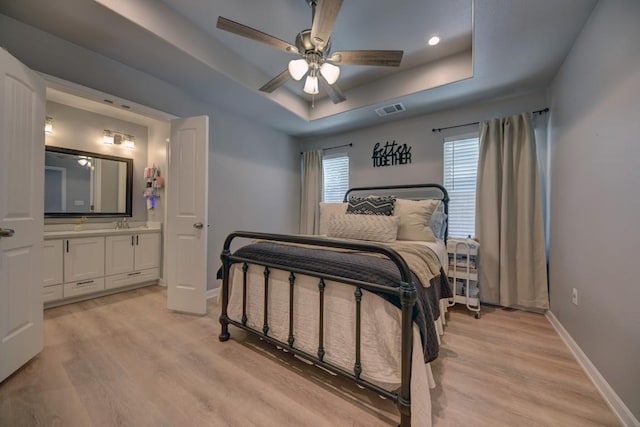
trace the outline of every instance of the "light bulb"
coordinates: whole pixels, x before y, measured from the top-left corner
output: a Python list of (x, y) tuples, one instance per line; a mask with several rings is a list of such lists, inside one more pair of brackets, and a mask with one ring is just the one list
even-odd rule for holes
[(320, 72), (326, 80), (329, 85), (333, 85), (337, 81), (340, 74), (340, 68), (332, 64), (325, 62), (320, 66)]
[(102, 140), (103, 144), (113, 145), (114, 143), (114, 137), (113, 133), (107, 130), (106, 129), (103, 133), (103, 138)]
[(432, 36), (428, 41), (428, 43), (430, 46), (434, 46), (438, 44), (440, 42), (440, 38), (437, 36)]
[(303, 76), (308, 72), (309, 66), (306, 59), (299, 59), (295, 60), (291, 60), (288, 65), (288, 69), (290, 74), (293, 79), (298, 81), (301, 80)]
[(123, 138), (123, 142), (122, 143), (125, 148), (130, 149), (134, 149), (135, 147), (134, 137), (129, 135), (125, 135)]
[(53, 119), (50, 117), (46, 117), (45, 124), (45, 128), (44, 128), (46, 133), (51, 134), (53, 133)]
[(317, 94), (319, 93), (318, 88), (318, 80), (316, 76), (310, 76), (312, 75), (308, 76), (307, 77), (304, 88), (304, 92), (310, 94)]

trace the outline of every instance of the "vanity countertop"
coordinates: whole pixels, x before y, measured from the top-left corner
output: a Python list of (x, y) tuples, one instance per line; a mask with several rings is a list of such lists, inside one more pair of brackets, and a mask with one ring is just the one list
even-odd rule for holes
[(76, 231), (74, 230), (50, 231), (44, 231), (44, 240), (83, 237), (91, 237), (115, 235), (140, 234), (151, 233), (157, 233), (161, 231), (161, 227), (158, 223), (153, 225), (146, 226), (133, 226), (129, 228), (121, 228), (117, 229), (113, 228), (95, 229), (84, 229)]

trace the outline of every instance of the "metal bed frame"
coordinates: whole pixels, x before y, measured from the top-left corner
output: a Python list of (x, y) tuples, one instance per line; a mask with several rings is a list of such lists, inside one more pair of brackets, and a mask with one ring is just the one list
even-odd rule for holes
[[(229, 328), (230, 324), (256, 335), (262, 339), (331, 372), (350, 379), (357, 384), (393, 401), (397, 406), (400, 413), (400, 427), (411, 427), (411, 398), (410, 394), (412, 353), (413, 349), (412, 320), (413, 309), (417, 296), (416, 286), (412, 279), (411, 271), (405, 261), (395, 250), (377, 244), (339, 241), (316, 237), (237, 231), (232, 233), (226, 238), (221, 256), (223, 276), (222, 289), (222, 309), (220, 318), (221, 330), (219, 340), (223, 342), (230, 338)], [(392, 287), (350, 279), (289, 266), (257, 261), (233, 255), (230, 249), (232, 241), (237, 238), (244, 238), (310, 245), (319, 247), (344, 249), (381, 254), (394, 263), (400, 274), (400, 282), (398, 287)], [(361, 326), (361, 302), (363, 289), (391, 295), (398, 297), (401, 304), (401, 384), (398, 392), (391, 392), (361, 378), (362, 367), (360, 342)], [(343, 283), (354, 287), (354, 298), (356, 306), (356, 321), (355, 363), (352, 372), (324, 361), (324, 291), (327, 280)], [(293, 333), (295, 283), (297, 274), (307, 275), (318, 279), (319, 333), (317, 353), (313, 355), (295, 347), (295, 337)], [(289, 272), (289, 331), (287, 343), (269, 336), (268, 296), (270, 272), (272, 268), (283, 270)], [(249, 264), (264, 266), (264, 315), (262, 331), (247, 326), (247, 274)], [(232, 264), (242, 263), (243, 284), (242, 317), (240, 322), (230, 319), (227, 312), (229, 299), (230, 271)], [(448, 196), (445, 188), (437, 184), (420, 184), (403, 186), (365, 187), (349, 189), (345, 195), (345, 201), (352, 191), (366, 191), (427, 188), (434, 188), (440, 191), (443, 196), (437, 198), (445, 203), (445, 213), (448, 213)]]

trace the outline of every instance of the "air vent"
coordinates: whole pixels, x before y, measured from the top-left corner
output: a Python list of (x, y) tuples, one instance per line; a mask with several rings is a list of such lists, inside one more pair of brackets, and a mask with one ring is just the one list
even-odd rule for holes
[(397, 103), (385, 106), (376, 109), (375, 111), (378, 115), (382, 117), (388, 115), (397, 113), (405, 111), (405, 110), (404, 106), (400, 103)]

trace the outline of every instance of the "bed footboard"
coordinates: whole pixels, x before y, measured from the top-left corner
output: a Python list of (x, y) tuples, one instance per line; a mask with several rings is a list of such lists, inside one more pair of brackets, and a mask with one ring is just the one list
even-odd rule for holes
[[(411, 423), (411, 372), (413, 345), (413, 310), (417, 295), (416, 287), (410, 270), (403, 258), (395, 250), (374, 244), (338, 241), (312, 237), (237, 231), (229, 235), (225, 241), (221, 256), (223, 268), (222, 299), (220, 322), (221, 326), (220, 341), (227, 341), (230, 337), (229, 328), (230, 324), (259, 336), (263, 340), (280, 347), (331, 372), (350, 379), (359, 385), (375, 392), (395, 402), (401, 415), (400, 427), (409, 427)], [(392, 261), (398, 268), (401, 280), (398, 287), (386, 286), (278, 264), (254, 260), (233, 255), (230, 249), (232, 241), (236, 238), (247, 238), (275, 242), (301, 244), (327, 248), (354, 250), (361, 252), (380, 254)], [(397, 296), (401, 303), (401, 383), (399, 392), (391, 392), (361, 378), (362, 370), (360, 349), (362, 289)], [(324, 361), (324, 290), (326, 279), (353, 286), (356, 311), (355, 338), (355, 363), (352, 372)], [(293, 331), (294, 294), (296, 273), (318, 278), (319, 329), (317, 354), (310, 354), (295, 347), (295, 338)], [(275, 268), (289, 272), (289, 335), (286, 343), (269, 335), (269, 324), (268, 301), (270, 269)], [(264, 267), (264, 315), (262, 331), (247, 326), (246, 298), (247, 294), (247, 272), (249, 264), (258, 265)], [(230, 275), (231, 265), (242, 262), (243, 282), (243, 291), (242, 318), (239, 322), (228, 317)]]

